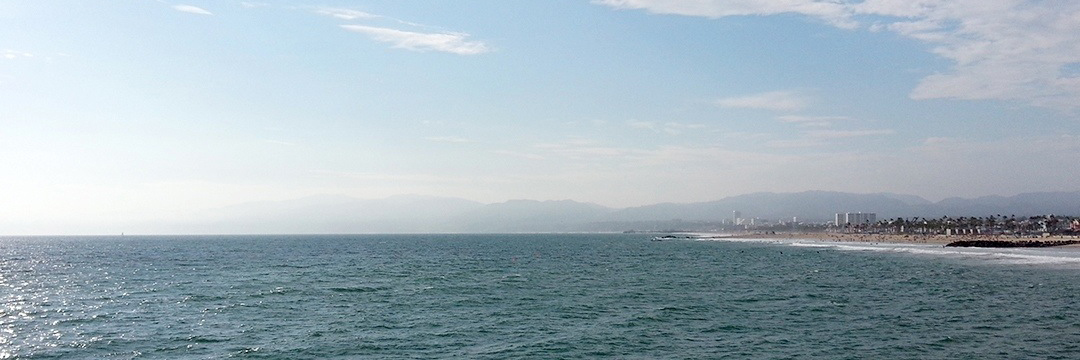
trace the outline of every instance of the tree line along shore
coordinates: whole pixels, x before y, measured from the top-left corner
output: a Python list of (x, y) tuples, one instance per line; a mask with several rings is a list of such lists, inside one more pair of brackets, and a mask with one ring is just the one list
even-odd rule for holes
[(830, 224), (826, 230), (832, 232), (855, 233), (902, 234), (940, 235), (999, 235), (1021, 237), (1040, 237), (1058, 235), (1080, 235), (1080, 217), (1050, 215), (1024, 217), (997, 215), (982, 217), (957, 217), (943, 216), (939, 218), (924, 218), (920, 217), (887, 219), (859, 224)]
[(1075, 245), (1080, 244), (1080, 217), (1047, 215), (1020, 217), (1013, 215), (992, 215), (984, 217), (954, 217), (926, 218), (921, 217), (885, 219), (878, 221), (866, 221), (862, 223), (790, 223), (781, 225), (749, 226), (716, 233), (727, 233), (726, 237), (749, 238), (778, 238), (811, 239), (825, 241), (882, 243), (917, 243), (972, 247), (1041, 247)]

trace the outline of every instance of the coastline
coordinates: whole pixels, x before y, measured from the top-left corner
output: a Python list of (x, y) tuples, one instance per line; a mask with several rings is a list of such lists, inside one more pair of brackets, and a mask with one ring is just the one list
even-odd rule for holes
[[(882, 243), (911, 244), (925, 244), (944, 245), (959, 241), (1009, 241), (1032, 240), (1044, 241), (1067, 240), (1078, 240), (1080, 237), (1074, 236), (1055, 236), (1035, 238), (1019, 238), (1014, 236), (998, 235), (936, 235), (914, 234), (868, 234), (846, 233), (800, 232), (777, 232), (773, 233), (716, 234), (696, 233), (690, 234), (702, 239), (802, 239), (831, 242)], [(1062, 247), (1080, 247), (1080, 245), (1066, 245)]]

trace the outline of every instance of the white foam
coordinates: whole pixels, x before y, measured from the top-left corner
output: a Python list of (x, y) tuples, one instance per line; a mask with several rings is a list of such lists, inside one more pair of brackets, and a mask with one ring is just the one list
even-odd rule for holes
[(834, 245), (830, 244), (817, 242), (817, 243), (795, 242), (790, 243), (791, 246), (799, 247), (803, 247), (824, 248), (835, 247)]
[(903, 253), (916, 255), (946, 257), (978, 260), (998, 264), (1037, 265), (1050, 265), (1080, 267), (1080, 251), (1074, 248), (975, 248), (945, 247), (933, 244), (867, 243), (834, 242), (809, 239), (766, 239), (711, 238), (706, 240), (722, 241), (777, 244), (797, 247), (820, 248), (827, 248), (842, 251), (861, 251)]

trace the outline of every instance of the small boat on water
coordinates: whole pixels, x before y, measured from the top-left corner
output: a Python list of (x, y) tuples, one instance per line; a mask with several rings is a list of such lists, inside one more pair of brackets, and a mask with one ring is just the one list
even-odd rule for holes
[(662, 236), (657, 236), (652, 238), (652, 241), (666, 241), (679, 239), (679, 237), (672, 235), (666, 235)]

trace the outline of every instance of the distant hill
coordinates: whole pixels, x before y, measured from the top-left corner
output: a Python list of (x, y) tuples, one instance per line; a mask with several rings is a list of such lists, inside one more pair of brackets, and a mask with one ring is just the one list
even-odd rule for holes
[(1074, 216), (1080, 214), (1080, 192), (1041, 192), (1037, 193), (1026, 193), (1008, 197), (994, 196), (981, 197), (973, 199), (950, 198), (940, 201), (927, 211), (938, 210), (937, 216), (948, 215), (963, 216), (968, 214), (981, 216), (998, 214), (1024, 216), (1044, 214), (1053, 214)]
[(905, 203), (905, 204), (918, 206), (934, 204), (932, 202), (921, 197), (913, 195), (900, 194), (888, 193), (879, 193), (875, 195), (881, 195), (893, 199), (898, 200)]
[(171, 225), (179, 233), (415, 233), (438, 232), (538, 232), (581, 231), (619, 231), (629, 229), (666, 229), (693, 222), (716, 222), (733, 217), (732, 211), (739, 211), (744, 218), (761, 218), (770, 220), (798, 218), (804, 221), (829, 221), (836, 212), (873, 212), (881, 219), (898, 217), (983, 216), (1000, 214), (1022, 216), (1043, 214), (1080, 215), (1080, 192), (1050, 192), (1021, 194), (1007, 197), (993, 196), (972, 199), (950, 198), (935, 203), (916, 196), (889, 193), (863, 194), (823, 191), (808, 191), (795, 193), (756, 193), (729, 197), (714, 201), (691, 203), (666, 203), (619, 209), (569, 200), (551, 201), (517, 200), (487, 204), (456, 198), (421, 196), (396, 196), (383, 199), (364, 200), (338, 195), (315, 196), (292, 200), (248, 203), (212, 210)]
[(776, 219), (796, 217), (810, 221), (824, 221), (832, 219), (836, 212), (874, 212), (879, 219), (900, 217), (981, 216), (1001, 214), (1012, 214), (1025, 216), (1044, 214), (1080, 215), (1080, 192), (1050, 192), (1021, 194), (1007, 197), (995, 196), (971, 199), (951, 198), (934, 203), (917, 196), (884, 193), (874, 194), (860, 194), (820, 191), (808, 191), (796, 193), (759, 193), (735, 196), (709, 202), (682, 204), (661, 204), (625, 209), (618, 212), (619, 220), (632, 221), (664, 219), (698, 220), (713, 221), (732, 217), (732, 211), (740, 211), (744, 217), (755, 217), (767, 219)]
[(809, 191), (797, 193), (758, 193), (735, 196), (715, 201), (685, 204), (659, 204), (620, 210), (617, 220), (633, 221), (668, 219), (716, 221), (723, 219), (731, 219), (735, 210), (741, 212), (743, 217), (755, 217), (769, 219), (790, 218), (795, 217), (808, 220), (828, 220), (837, 212), (872, 212), (892, 214), (914, 214), (916, 206), (883, 194), (859, 194), (819, 191)]
[(567, 231), (583, 224), (607, 220), (613, 209), (598, 205), (567, 200), (555, 201), (512, 200), (506, 202), (487, 205), (467, 212), (455, 218), (456, 222), (455, 226), (451, 227), (452, 231), (469, 232), (548, 232)]

